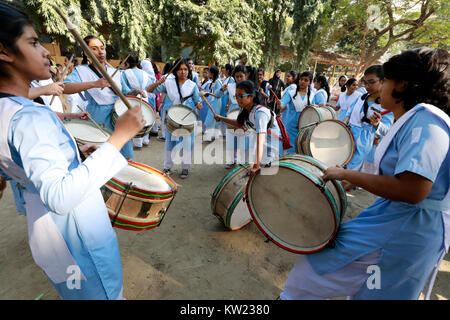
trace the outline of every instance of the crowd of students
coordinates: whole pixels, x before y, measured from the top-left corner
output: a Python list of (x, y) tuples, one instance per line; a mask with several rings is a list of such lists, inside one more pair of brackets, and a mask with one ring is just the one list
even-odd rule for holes
[[(94, 54), (124, 94), (145, 97), (159, 108), (165, 149), (164, 172), (169, 175), (173, 166), (173, 150), (182, 145), (183, 157), (181, 177), (188, 177), (194, 134), (176, 138), (163, 124), (170, 106), (181, 104), (200, 111), (199, 117), (205, 119), (202, 129), (211, 142), (224, 127), (221, 123), (253, 133), (249, 135), (226, 134), (227, 168), (246, 160), (254, 163), (249, 170), (252, 175), (281, 155), (296, 150), (283, 148), (287, 137), (294, 138), (298, 132), (298, 118), (305, 107), (311, 104), (324, 105), (335, 99), (339, 118), (350, 126), (356, 139), (357, 153), (347, 168), (329, 167), (323, 178), (345, 181), (348, 189), (358, 186), (378, 196), (376, 202), (353, 219), (340, 225), (333, 247), (307, 256), (300, 255), (286, 282), (280, 299), (319, 299), (342, 296), (351, 296), (362, 299), (417, 299), (433, 267), (449, 246), (450, 215), (449, 92), (450, 55), (446, 50), (422, 48), (401, 52), (382, 65), (374, 65), (365, 70), (363, 81), (343, 77), (338, 82), (342, 92), (330, 90), (325, 76), (302, 72), (289, 72), (285, 83), (281, 82), (278, 69), (270, 81), (264, 81), (264, 70), (249, 66), (226, 66), (221, 74), (215, 66), (203, 71), (210, 76), (201, 83), (192, 60), (182, 59), (166, 65), (161, 76), (149, 60), (140, 61), (131, 53), (124, 71), (116, 73), (107, 63), (104, 43), (93, 35), (84, 39)], [(96, 67), (86, 61), (73, 67), (66, 79), (50, 84), (38, 83), (51, 78), (49, 53), (40, 43), (30, 20), (25, 14), (9, 5), (0, 3), (0, 15), (3, 25), (0, 33), (0, 193), (6, 186), (5, 179), (10, 180), (18, 207), (27, 217), (30, 248), (34, 259), (64, 299), (122, 299), (123, 277), (117, 238), (109, 220), (100, 187), (128, 164), (126, 160), (133, 157), (132, 140), (145, 124), (139, 105), (129, 110), (111, 125), (111, 112), (118, 97)], [(110, 128), (113, 134), (99, 149), (87, 144), (79, 148), (61, 120), (67, 117), (86, 118), (87, 113), (98, 123)], [(43, 98), (62, 93), (70, 95), (72, 100), (84, 101), (85, 112), (67, 114), (55, 112)], [(365, 285), (368, 265), (379, 265), (383, 278), (381, 288), (374, 290)], [(68, 267), (79, 267), (82, 284), (76, 288), (67, 287)], [(207, 97), (215, 114), (202, 105), (202, 95)], [(236, 120), (225, 116), (233, 109), (240, 110)], [(365, 161), (373, 164), (373, 171), (363, 170)], [(235, 144), (241, 146), (244, 156), (240, 160)], [(80, 151), (90, 153), (85, 161), (80, 158)], [(145, 138), (134, 145), (146, 144)], [(249, 155), (254, 148), (255, 154), (251, 160)]]

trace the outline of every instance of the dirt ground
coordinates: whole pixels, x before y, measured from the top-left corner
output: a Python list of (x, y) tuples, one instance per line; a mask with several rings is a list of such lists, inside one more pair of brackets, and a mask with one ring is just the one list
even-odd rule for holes
[[(271, 243), (266, 243), (263, 235), (253, 222), (241, 230), (232, 232), (227, 230), (211, 212), (210, 202), (212, 193), (220, 181), (229, 171), (221, 164), (210, 165), (199, 164), (192, 165), (188, 179), (179, 179), (180, 167), (176, 165), (172, 176), (179, 185), (179, 190), (161, 226), (152, 230), (137, 232), (115, 229), (118, 236), (124, 272), (124, 296), (128, 299), (149, 300), (167, 300), (176, 299), (185, 300), (208, 299), (231, 300), (235, 299), (264, 300), (273, 300), (280, 294), (291, 269), (296, 260), (297, 255), (284, 250)], [(32, 300), (37, 298), (46, 300), (60, 299), (58, 294), (41, 270), (34, 264), (28, 244), (26, 218), (16, 212), (10, 187), (8, 187), (0, 201), (0, 299)], [(135, 160), (162, 170), (164, 154), (164, 143), (152, 136), (149, 146), (135, 152)], [(450, 255), (447, 255), (441, 265), (432, 294), (432, 299), (448, 300), (450, 296)], [(355, 217), (375, 200), (374, 196), (362, 190), (358, 190), (348, 194), (349, 206), (346, 213), (345, 220)], [(212, 143), (220, 145), (224, 142), (220, 139)]]

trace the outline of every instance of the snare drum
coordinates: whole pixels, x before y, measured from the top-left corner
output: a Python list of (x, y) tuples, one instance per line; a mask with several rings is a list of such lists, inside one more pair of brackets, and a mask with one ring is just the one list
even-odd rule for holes
[[(198, 120), (198, 115), (190, 107), (183, 105), (173, 105), (167, 110), (166, 121), (166, 126), (169, 132), (177, 136), (188, 136), (194, 132), (195, 124)], [(184, 130), (177, 130), (179, 129), (186, 129)]]
[(106, 135), (92, 123), (86, 120), (73, 119), (69, 120), (63, 120), (64, 125), (69, 132), (74, 138), (77, 143), (81, 145), (93, 143), (99, 147), (110, 138), (112, 131), (104, 126), (101, 126)]
[(328, 106), (322, 107), (311, 105), (304, 108), (299, 118), (298, 122), (298, 126), (299, 130), (305, 127), (325, 120), (332, 119), (336, 119), (337, 117), (336, 113), (334, 109)]
[(301, 155), (289, 155), (279, 158), (277, 174), (271, 175), (257, 174), (249, 179), (246, 190), (246, 202), (253, 220), (266, 237), (280, 247), (291, 252), (303, 254), (311, 254), (322, 250), (334, 239), (347, 206), (346, 194), (342, 185), (339, 181), (323, 181), (322, 177), (327, 167), (322, 163), (310, 157)]
[(128, 161), (128, 166), (123, 169), (107, 182), (101, 189), (102, 194), (113, 226), (123, 229), (135, 231), (141, 231), (151, 229), (160, 225), (177, 191), (177, 185), (171, 178), (164, 175), (159, 171), (151, 167), (138, 162)]
[(249, 179), (248, 168), (239, 165), (222, 179), (212, 195), (211, 202), (212, 213), (229, 229), (232, 231), (238, 230), (249, 224), (252, 220), (246, 204), (243, 200), (246, 185)]
[[(229, 132), (237, 136), (245, 136), (250, 134), (249, 130), (244, 131), (243, 129), (235, 127), (229, 124), (226, 124), (227, 128), (228, 131), (229, 129)], [(228, 112), (226, 116), (228, 119), (235, 120), (237, 119), (240, 112), (240, 109), (236, 109), (238, 108), (234, 109), (229, 111)]]
[(328, 166), (334, 166), (336, 165), (345, 166), (350, 162), (354, 155), (356, 146), (354, 137), (348, 126), (337, 120), (327, 120), (310, 126), (305, 127), (299, 131), (296, 140), (297, 153), (310, 156), (324, 163)]
[[(151, 129), (156, 122), (157, 117), (154, 108), (151, 104), (146, 101), (133, 96), (125, 96), (132, 107), (134, 107), (141, 104), (141, 109), (143, 117), (145, 121), (145, 125), (141, 130), (134, 138), (139, 138), (143, 137), (151, 131)], [(111, 123), (114, 128), (118, 118), (128, 110), (128, 109), (124, 102), (120, 98), (115, 102), (111, 117)]]

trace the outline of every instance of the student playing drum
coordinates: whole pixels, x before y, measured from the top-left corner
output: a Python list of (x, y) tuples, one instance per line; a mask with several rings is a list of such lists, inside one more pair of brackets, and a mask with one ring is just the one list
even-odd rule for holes
[[(188, 62), (184, 59), (175, 62), (175, 67), (173, 71), (174, 78), (164, 77), (148, 87), (147, 91), (155, 93), (166, 93), (167, 102), (166, 107), (169, 108), (172, 106), (182, 104), (192, 109), (197, 108), (202, 109), (198, 86), (189, 78), (190, 72)], [(175, 156), (172, 151), (177, 147), (182, 147), (182, 171), (180, 177), (185, 179), (188, 175), (188, 171), (190, 167), (194, 142), (195, 132), (185, 137), (178, 137), (172, 134), (165, 127), (165, 146), (164, 173), (170, 174), (173, 163), (173, 157)]]
[[(48, 106), (37, 105), (27, 97), (31, 80), (49, 79), (50, 75), (49, 52), (41, 45), (28, 17), (24, 13), (0, 2), (0, 14), (2, 21), (0, 32), (0, 131), (0, 171), (19, 183), (25, 200), (30, 249), (34, 260), (43, 270), (63, 299), (118, 299), (122, 297), (123, 283), (122, 268), (117, 237), (112, 228), (100, 189), (112, 176), (126, 166), (128, 161), (118, 152), (143, 126), (144, 122), (139, 107), (131, 109), (120, 118), (110, 139), (88, 157), (85, 161), (81, 162), (75, 142), (58, 117)], [(90, 149), (91, 145), (86, 145), (82, 151)]]
[[(449, 180), (450, 164), (449, 141), (450, 132), (449, 103), (449, 83), (450, 54), (445, 50), (424, 48), (405, 51), (393, 57), (383, 65), (384, 77), (380, 98), (382, 107), (393, 112), (396, 122), (378, 146), (375, 156), (376, 173), (371, 174), (335, 167), (328, 168), (323, 177), (327, 179), (345, 180), (379, 196), (374, 204), (362, 212), (355, 218), (341, 225), (334, 242), (335, 246), (307, 256), (300, 256), (289, 276), (281, 295), (281, 299), (321, 299), (333, 297), (352, 296), (358, 299), (417, 299), (425, 285), (428, 277), (437, 261), (449, 247), (450, 215), (450, 199)], [(379, 270), (380, 286), (374, 287), (366, 284), (373, 269)], [(366, 78), (369, 83), (374, 79)], [(378, 268), (369, 269), (370, 265)]]

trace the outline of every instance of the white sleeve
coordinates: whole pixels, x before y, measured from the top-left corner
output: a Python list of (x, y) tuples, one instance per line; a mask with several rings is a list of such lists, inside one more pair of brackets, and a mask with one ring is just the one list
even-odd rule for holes
[(62, 131), (62, 125), (58, 125), (56, 118), (49, 116), (48, 111), (30, 110), (16, 115), (10, 126), (11, 137), (10, 144), (20, 156), (26, 175), (31, 181), (37, 190), (43, 203), (48, 206), (51, 211), (63, 215), (67, 214), (79, 204), (90, 193), (97, 190), (119, 171), (127, 165), (125, 158), (110, 143), (105, 143), (84, 161), (76, 167), (70, 168), (71, 164), (67, 159), (67, 155), (74, 151), (71, 140)]

